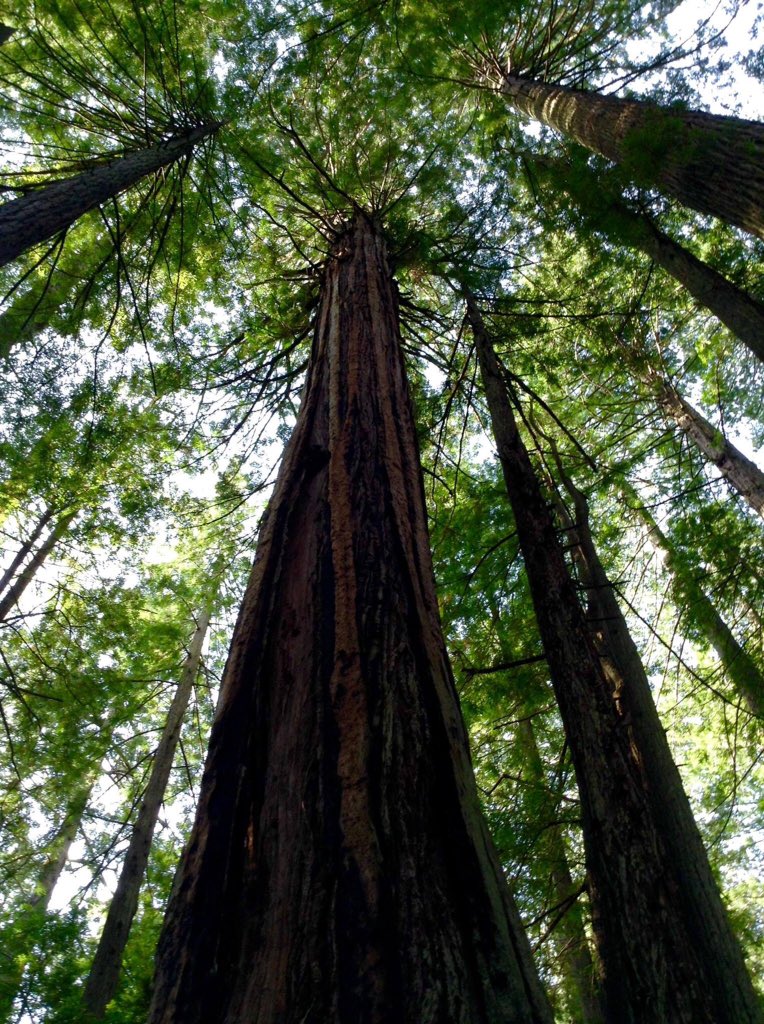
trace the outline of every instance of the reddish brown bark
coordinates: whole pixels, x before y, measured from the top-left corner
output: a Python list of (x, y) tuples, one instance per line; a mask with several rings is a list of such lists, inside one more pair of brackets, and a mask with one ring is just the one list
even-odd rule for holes
[[(730, 929), (689, 809), (657, 718), (646, 681), (642, 689), (613, 668), (611, 631), (598, 633), (597, 614), (586, 620), (549, 508), (516, 425), (497, 357), (474, 300), (468, 306), (505, 484), (514, 514), (539, 628), (578, 783), (593, 925), (603, 969), (607, 1020), (624, 1024), (665, 1021), (675, 1024), (754, 1024), (762, 1019), (737, 941)], [(664, 785), (659, 774), (670, 771)]]
[(440, 627), (430, 557), (419, 457), (399, 342), (396, 296), (380, 231), (360, 213), (336, 242), (326, 268), (308, 383), (261, 534), (251, 580), (235, 631), (211, 741), (196, 824), (160, 942), (152, 1024), (327, 1024), (548, 1022), (552, 1019), (530, 961), (529, 950), (480, 814), (464, 730)]
[(9, 263), (31, 247), (56, 235), (66, 229), (82, 215), (127, 190), (143, 178), (166, 167), (190, 152), (196, 143), (220, 128), (219, 122), (213, 122), (172, 137), (155, 145), (110, 161), (69, 178), (53, 183), (0, 206), (0, 266)]
[(715, 216), (760, 237), (764, 237), (764, 126), (759, 122), (672, 107), (664, 108), (649, 102), (600, 95), (508, 75), (504, 77), (500, 91), (516, 109), (573, 138), (587, 148), (621, 165), (625, 172), (637, 182), (658, 189), (699, 212)]

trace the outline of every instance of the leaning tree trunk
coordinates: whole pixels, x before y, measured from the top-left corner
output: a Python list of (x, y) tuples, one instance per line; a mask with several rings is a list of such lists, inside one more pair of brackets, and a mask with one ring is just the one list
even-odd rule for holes
[(148, 862), (154, 832), (169, 779), (185, 713), (201, 663), (202, 648), (210, 620), (209, 609), (200, 614), (183, 668), (180, 682), (173, 698), (160, 741), (154, 756), (149, 781), (141, 802), (117, 885), (84, 990), (84, 1005), (94, 1019), (103, 1019), (107, 1005), (116, 994), (124, 951), (138, 904), (139, 895)]
[(665, 414), (676, 423), (690, 441), (708, 461), (714, 464), (729, 484), (747, 503), (755, 511), (764, 518), (764, 473), (726, 438), (669, 384), (663, 383), (658, 391), (658, 402)]
[(715, 216), (764, 239), (764, 125), (759, 122), (614, 97), (579, 91), (506, 74), (501, 85), (501, 92), (516, 109), (575, 139), (585, 147), (619, 164), (635, 182), (657, 189), (701, 213)]
[(392, 1021), (462, 1024), (551, 1021), (551, 1014), (530, 960), (530, 951), (479, 810), (466, 738), (438, 617), (418, 449), (399, 341), (396, 294), (379, 228), (360, 212), (337, 238), (325, 270), (308, 383), (264, 523), (251, 579), (234, 634), (205, 771), (197, 819), (159, 946), (152, 1024), (299, 1024), (380, 1024)]
[(219, 121), (199, 126), (139, 151), (128, 154), (64, 180), (57, 181), (0, 206), (0, 266), (9, 263), (31, 247), (56, 235), (66, 229), (82, 215), (130, 188), (143, 178), (155, 173), (188, 154), (197, 142), (216, 131), (220, 126)]
[(22, 543), (7, 568), (0, 577), (0, 596), (1, 598), (20, 567), (33, 549), (43, 530), (54, 514), (53, 508), (48, 506), (38, 519), (31, 533)]
[(18, 602), (51, 552), (59, 541), (65, 534), (76, 514), (76, 510), (62, 515), (32, 558), (0, 600), (0, 623), (4, 622), (12, 610)]
[(577, 166), (574, 174), (560, 161), (538, 159), (533, 162), (556, 185), (560, 184), (576, 203), (589, 226), (614, 240), (640, 249), (687, 290), (696, 301), (715, 316), (759, 359), (764, 361), (764, 304), (756, 299), (660, 230), (646, 214), (633, 210), (616, 195), (611, 182), (581, 166)]
[[(617, 684), (603, 663), (590, 623), (585, 619), (555, 525), (513, 415), (498, 360), (474, 299), (468, 306), (497, 448), (524, 558), (536, 616), (577, 777), (594, 932), (603, 969), (607, 1020), (624, 1024), (665, 1021), (675, 1024), (756, 1024), (762, 1017), (738, 944), (729, 927), (718, 892), (706, 883), (710, 873), (690, 815), (692, 836), (676, 837), (669, 818), (670, 807), (652, 791), (657, 771), (666, 768), (665, 761), (650, 763), (666, 738), (657, 720), (651, 733), (644, 697), (630, 686)], [(672, 811), (686, 800), (674, 766), (669, 777), (678, 781), (668, 789)]]
[(669, 574), (675, 603), (685, 620), (715, 651), (727, 676), (754, 715), (764, 719), (764, 675), (746, 649), (739, 642), (699, 583), (697, 571), (687, 564), (687, 560), (662, 530), (633, 488), (627, 485), (624, 489), (626, 498), (633, 502), (631, 506), (645, 525), (655, 549), (662, 554), (664, 564)]

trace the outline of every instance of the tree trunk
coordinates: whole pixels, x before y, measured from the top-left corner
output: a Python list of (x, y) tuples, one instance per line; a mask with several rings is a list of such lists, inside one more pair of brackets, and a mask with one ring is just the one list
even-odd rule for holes
[(682, 554), (661, 529), (636, 492), (629, 487), (626, 494), (636, 512), (646, 526), (653, 545), (662, 555), (665, 566), (670, 575), (675, 604), (689, 624), (704, 638), (717, 654), (726, 674), (753, 714), (764, 719), (764, 676), (753, 659), (738, 641), (698, 582), (697, 573), (687, 562)]
[(598, 175), (578, 165), (573, 172), (560, 160), (536, 159), (534, 163), (542, 173), (548, 174), (554, 186), (561, 186), (573, 199), (590, 227), (614, 240), (640, 249), (687, 290), (698, 303), (709, 311), (749, 348), (758, 359), (764, 361), (764, 304), (750, 295), (657, 228), (647, 215), (631, 209), (619, 196), (607, 176)]
[(624, 173), (640, 184), (657, 189), (701, 213), (715, 216), (764, 239), (764, 126), (759, 122), (672, 107), (661, 107), (653, 103), (577, 91), (564, 87), (506, 75), (501, 86), (501, 92), (516, 109), (575, 139), (585, 147), (621, 165)]
[(551, 1013), (531, 963), (530, 952), (479, 809), (466, 738), (440, 626), (429, 547), (418, 447), (399, 342), (397, 299), (380, 231), (360, 212), (335, 241), (325, 272), (308, 383), (261, 532), (253, 573), (234, 634), (203, 781), (200, 805), (180, 881), (160, 941), (151, 1024), (298, 1024), (327, 1024), (551, 1022)]
[[(556, 942), (565, 973), (570, 980), (578, 1001), (576, 1020), (584, 1024), (602, 1024), (604, 1019), (600, 988), (601, 984), (591, 954), (584, 924), (584, 916), (578, 897), (574, 896), (576, 889), (570, 873), (564, 839), (558, 824), (552, 820), (545, 831), (550, 860), (550, 880), (554, 900), (560, 907), (570, 900), (570, 905), (561, 918), (556, 929), (561, 941)], [(525, 766), (531, 781), (538, 788), (547, 789), (546, 771), (537, 745), (532, 719), (526, 718), (518, 723), (518, 742), (523, 751)], [(556, 808), (549, 808), (552, 815), (556, 813)]]
[(32, 532), (22, 544), (9, 565), (0, 578), (0, 597), (4, 593), (20, 566), (29, 555), (43, 530), (54, 514), (53, 509), (48, 506), (39, 518)]
[(89, 781), (77, 790), (70, 801), (64, 818), (52, 843), (38, 882), (26, 905), (3, 943), (2, 964), (0, 971), (0, 1021), (10, 1020), (12, 1008), (21, 984), (25, 968), (30, 961), (33, 942), (30, 936), (46, 912), (56, 885), (67, 862), (70, 849), (79, 829), (91, 792), (93, 784)]
[(84, 990), (84, 1001), (87, 1011), (96, 1019), (103, 1019), (107, 1005), (116, 994), (124, 950), (128, 939), (148, 861), (155, 828), (171, 771), (184, 717), (201, 662), (202, 648), (210, 619), (210, 612), (206, 610), (200, 614), (183, 669), (180, 682), (174, 696), (153, 761), (149, 781), (140, 806), (115, 892), (112, 898), (104, 927)]
[(7, 25), (0, 23), (0, 46), (7, 42), (14, 33), (15, 29)]
[(53, 183), (0, 206), (0, 267), (17, 258), (29, 248), (64, 231), (82, 215), (127, 190), (143, 178), (166, 167), (190, 152), (195, 143), (217, 130), (220, 122), (213, 122), (172, 137), (148, 148), (115, 159), (70, 178)]
[(730, 485), (760, 516), (764, 517), (764, 473), (728, 440), (670, 385), (662, 382), (658, 394), (658, 401), (665, 414), (676, 423), (687, 437), (708, 461), (714, 464)]
[[(470, 298), (468, 307), (498, 451), (524, 557), (536, 616), (578, 781), (593, 927), (603, 968), (607, 1020), (624, 1024), (665, 1021), (677, 1024), (749, 1024), (761, 1021), (757, 1000), (713, 882), (692, 817), (681, 822), (691, 833), (685, 836), (670, 820), (687, 803), (660, 726), (650, 696), (609, 672), (581, 607), (548, 506), (514, 419), (498, 361), (475, 302)], [(668, 774), (658, 795), (653, 788), (661, 770)]]
[(62, 516), (28, 564), (22, 571), (0, 601), (0, 623), (4, 622), (23, 594), (50, 553), (64, 534), (77, 513), (76, 509)]

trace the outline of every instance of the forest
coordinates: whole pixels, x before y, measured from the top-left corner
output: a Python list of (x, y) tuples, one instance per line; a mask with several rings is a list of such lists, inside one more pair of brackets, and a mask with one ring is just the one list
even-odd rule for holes
[(764, 139), (760, 0), (566, 0), (28, 0), (0, 15), (0, 1024), (764, 1024)]

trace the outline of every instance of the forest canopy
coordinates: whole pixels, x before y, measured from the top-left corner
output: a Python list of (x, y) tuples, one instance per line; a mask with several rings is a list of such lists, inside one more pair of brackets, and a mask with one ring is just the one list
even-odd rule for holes
[(39, 0), (9, 8), (0, 27), (0, 1020), (22, 1024), (204, 1024), (381, 1021), (556, 1024), (752, 1024), (764, 1014), (764, 602), (764, 134), (757, 4), (736, 0), (699, 10), (683, 2), (303, 0)]

